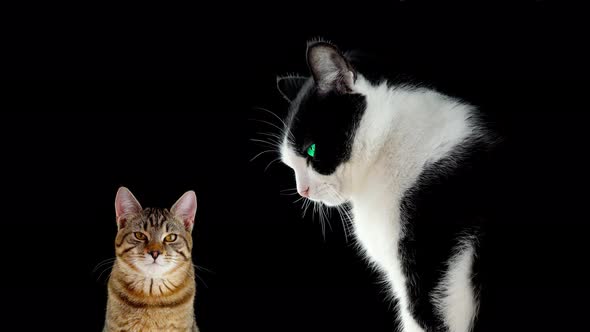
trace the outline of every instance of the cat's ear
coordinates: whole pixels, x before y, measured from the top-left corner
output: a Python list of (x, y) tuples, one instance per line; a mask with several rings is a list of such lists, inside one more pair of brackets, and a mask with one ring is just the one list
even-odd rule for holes
[(351, 92), (357, 75), (355, 71), (349, 62), (336, 46), (323, 41), (308, 42), (307, 53), (307, 63), (318, 89), (323, 92), (336, 91), (342, 93), (346, 93)]
[(194, 191), (186, 191), (174, 204), (170, 210), (172, 214), (183, 222), (185, 227), (188, 232), (191, 232), (193, 227), (196, 213), (197, 206), (197, 202), (196, 195)]
[(128, 216), (134, 214), (141, 213), (142, 209), (141, 205), (131, 192), (125, 187), (120, 187), (117, 192), (115, 200), (115, 205), (117, 224), (119, 229), (124, 228)]
[(300, 76), (288, 75), (281, 77), (277, 77), (277, 88), (281, 94), (287, 101), (291, 102), (297, 95), (300, 90), (308, 79), (308, 78)]

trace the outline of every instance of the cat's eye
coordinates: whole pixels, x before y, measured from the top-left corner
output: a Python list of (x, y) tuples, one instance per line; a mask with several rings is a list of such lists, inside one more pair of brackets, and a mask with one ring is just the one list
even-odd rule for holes
[(141, 232), (135, 232), (134, 235), (136, 238), (136, 239), (144, 241), (142, 240), (145, 240), (147, 238), (145, 234)]
[(307, 150), (307, 154), (311, 157), (313, 158), (315, 155), (315, 151), (316, 149), (315, 144), (313, 144), (309, 146)]
[(167, 242), (173, 242), (177, 239), (177, 235), (175, 234), (170, 234), (168, 235), (163, 239)]

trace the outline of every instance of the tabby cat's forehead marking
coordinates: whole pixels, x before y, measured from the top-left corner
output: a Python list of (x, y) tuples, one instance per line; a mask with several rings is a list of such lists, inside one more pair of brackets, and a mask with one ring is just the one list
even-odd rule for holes
[[(169, 211), (168, 209), (151, 208), (147, 208), (142, 211), (141, 218), (143, 229), (147, 230), (148, 226), (154, 228), (162, 228), (163, 225), (168, 223), (174, 221), (174, 217)], [(168, 225), (165, 226), (168, 228)]]

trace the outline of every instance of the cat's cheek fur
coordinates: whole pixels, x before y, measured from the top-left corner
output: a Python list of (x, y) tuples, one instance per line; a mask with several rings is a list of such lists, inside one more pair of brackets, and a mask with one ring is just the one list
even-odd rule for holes
[[(328, 206), (335, 206), (345, 203), (341, 191), (341, 182), (340, 177), (341, 171), (337, 171), (330, 175), (322, 175), (313, 170), (305, 158), (299, 156), (291, 149), (287, 147), (282, 150), (282, 157), (285, 164), (292, 168), (295, 174), (297, 191), (301, 195), (307, 191), (309, 200), (321, 202)], [(340, 165), (339, 169), (343, 168)]]
[(316, 172), (312, 169), (310, 173), (311, 182), (315, 191), (311, 192), (310, 198), (314, 200), (319, 201), (328, 206), (335, 206), (345, 203), (341, 190), (341, 181), (338, 175), (340, 172), (335, 172), (330, 175), (322, 175)]

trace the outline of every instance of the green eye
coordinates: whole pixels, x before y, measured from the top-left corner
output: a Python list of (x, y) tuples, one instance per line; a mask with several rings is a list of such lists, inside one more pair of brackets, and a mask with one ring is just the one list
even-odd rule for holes
[(167, 242), (173, 242), (177, 239), (177, 235), (175, 234), (170, 234), (166, 236), (164, 240)]
[(312, 145), (308, 147), (307, 152), (308, 155), (313, 158), (315, 155), (315, 144), (312, 144)]
[(146, 235), (141, 232), (135, 232), (134, 235), (138, 240), (142, 240), (142, 241), (146, 239)]

